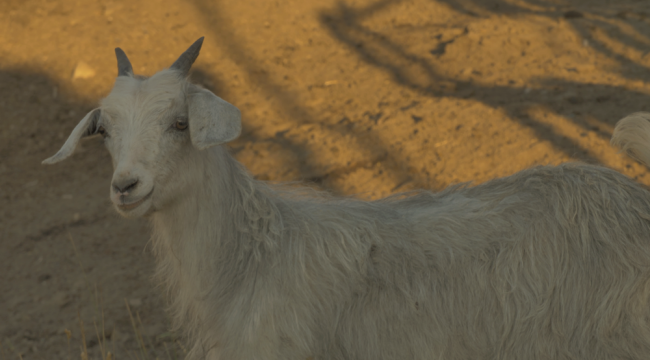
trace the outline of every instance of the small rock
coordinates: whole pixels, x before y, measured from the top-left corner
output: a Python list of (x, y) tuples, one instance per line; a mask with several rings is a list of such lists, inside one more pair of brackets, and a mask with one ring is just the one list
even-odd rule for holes
[(72, 217), (72, 221), (75, 222), (79, 221), (81, 216), (80, 217), (80, 213), (74, 213)]
[(91, 68), (88, 64), (82, 61), (80, 61), (76, 66), (74, 71), (73, 74), (72, 79), (86, 79), (91, 78), (95, 76), (95, 70)]
[(139, 307), (142, 306), (142, 300), (138, 298), (133, 298), (128, 300), (129, 305), (135, 308), (135, 307)]

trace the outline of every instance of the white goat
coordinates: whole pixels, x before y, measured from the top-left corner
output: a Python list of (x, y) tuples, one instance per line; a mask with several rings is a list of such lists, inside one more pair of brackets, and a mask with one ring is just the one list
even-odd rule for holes
[[(189, 83), (186, 76), (202, 45), (201, 37), (171, 67), (148, 78), (136, 77), (125, 54), (117, 48), (118, 76), (112, 92), (78, 124), (59, 152), (43, 163), (54, 163), (69, 157), (81, 137), (101, 133), (114, 163), (111, 198), (118, 212), (127, 217), (147, 216), (154, 226), (153, 242), (161, 280), (168, 284), (176, 320), (193, 342), (188, 359), (357, 359), (361, 360), (402, 359), (650, 359), (650, 192), (630, 179), (604, 167), (577, 164), (535, 168), (473, 187), (457, 185), (439, 193), (416, 192), (372, 202), (337, 198), (307, 190), (274, 186), (253, 179), (221, 144), (237, 138), (241, 129), (239, 110), (206, 90)], [(631, 146), (648, 150), (650, 140)], [(641, 132), (649, 137), (650, 127), (646, 122)], [(621, 133), (620, 141), (636, 134)]]

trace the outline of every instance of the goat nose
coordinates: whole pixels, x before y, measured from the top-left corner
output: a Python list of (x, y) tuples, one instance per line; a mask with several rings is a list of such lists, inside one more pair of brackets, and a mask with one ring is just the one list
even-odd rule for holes
[(135, 188), (138, 183), (138, 179), (128, 178), (126, 179), (122, 179), (118, 181), (114, 181), (112, 185), (116, 192), (121, 193), (126, 193), (131, 190)]

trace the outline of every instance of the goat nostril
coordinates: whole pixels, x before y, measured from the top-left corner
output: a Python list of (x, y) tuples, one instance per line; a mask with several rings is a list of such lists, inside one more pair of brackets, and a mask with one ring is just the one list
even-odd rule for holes
[(113, 183), (113, 187), (117, 193), (125, 193), (134, 188), (135, 188), (138, 183), (138, 179), (128, 179), (119, 182)]

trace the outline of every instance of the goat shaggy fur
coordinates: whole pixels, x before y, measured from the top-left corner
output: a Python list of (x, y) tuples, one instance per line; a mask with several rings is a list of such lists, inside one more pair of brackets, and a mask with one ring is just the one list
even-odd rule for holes
[[(272, 185), (256, 180), (221, 146), (197, 146), (194, 133), (166, 130), (147, 131), (161, 123), (160, 130), (183, 120), (183, 106), (192, 107), (191, 92), (201, 91), (186, 81), (186, 69), (168, 69), (148, 79), (135, 79), (123, 63), (118, 81), (132, 81), (131, 93), (119, 86), (104, 100), (96, 118), (79, 124), (86, 133), (96, 132), (99, 126), (112, 135), (105, 139), (116, 169), (112, 199), (121, 213), (149, 216), (153, 227), (153, 244), (158, 263), (158, 278), (167, 285), (177, 325), (186, 330), (193, 345), (187, 359), (297, 359), (425, 359), (448, 360), (483, 359), (650, 359), (650, 192), (625, 176), (604, 167), (576, 164), (534, 168), (476, 186), (457, 185), (438, 193), (419, 191), (370, 202), (334, 197), (307, 189)], [(150, 146), (144, 150), (123, 139), (127, 128)], [(49, 163), (69, 156), (78, 139), (70, 142)], [(146, 86), (173, 74), (175, 78), (163, 88)], [(145, 100), (150, 91), (167, 92), (153, 103)], [(139, 200), (131, 201), (123, 190), (128, 182)], [(125, 174), (140, 174), (137, 182), (122, 180)], [(231, 111), (222, 103), (219, 111)], [(195, 124), (190, 114), (190, 131)]]

